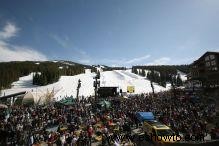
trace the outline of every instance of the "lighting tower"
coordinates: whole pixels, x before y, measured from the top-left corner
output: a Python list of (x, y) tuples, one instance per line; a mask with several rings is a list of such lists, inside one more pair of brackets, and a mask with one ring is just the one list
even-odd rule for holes
[(97, 75), (93, 78), (94, 80), (94, 85), (93, 83), (95, 94), (95, 101), (97, 98), (97, 93), (98, 89), (100, 86), (100, 72), (97, 72)]

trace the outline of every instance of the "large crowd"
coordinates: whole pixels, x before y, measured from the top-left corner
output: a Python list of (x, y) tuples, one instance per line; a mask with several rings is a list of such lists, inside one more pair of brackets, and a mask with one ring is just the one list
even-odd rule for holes
[(216, 104), (193, 100), (185, 95), (180, 98), (173, 97), (169, 92), (162, 92), (154, 95), (150, 94), (131, 95), (128, 98), (110, 97), (106, 99), (111, 103), (111, 107), (103, 106), (99, 106), (94, 98), (90, 97), (77, 100), (76, 99), (73, 105), (64, 105), (56, 104), (33, 106), (10, 106), (8, 110), (10, 114), (2, 114), (0, 118), (0, 145), (39, 145), (43, 143), (50, 145), (55, 144), (58, 146), (90, 146), (93, 141), (98, 141), (103, 145), (108, 145), (112, 144), (117, 145), (131, 146), (135, 144), (130, 139), (125, 139), (122, 141), (115, 137), (114, 141), (110, 141), (106, 138), (110, 135), (115, 135), (123, 133), (130, 134), (133, 127), (134, 128), (138, 128), (139, 122), (135, 115), (138, 112), (142, 111), (146, 112), (148, 111), (153, 112), (157, 119), (172, 128), (176, 133), (187, 134), (205, 134), (210, 132), (207, 126), (215, 116), (215, 105)]

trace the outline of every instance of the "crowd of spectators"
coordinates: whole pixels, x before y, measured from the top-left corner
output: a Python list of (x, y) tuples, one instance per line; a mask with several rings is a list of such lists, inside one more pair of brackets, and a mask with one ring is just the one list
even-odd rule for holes
[(90, 146), (92, 142), (99, 141), (103, 145), (110, 145), (112, 142), (115, 145), (119, 145), (130, 146), (135, 145), (128, 139), (121, 141), (115, 136), (114, 142), (106, 138), (111, 134), (116, 135), (122, 133), (130, 134), (132, 128), (138, 128), (139, 120), (135, 117), (136, 112), (153, 112), (157, 119), (172, 128), (176, 133), (187, 134), (194, 134), (192, 135), (210, 133), (207, 128), (207, 124), (215, 117), (215, 103), (206, 103), (201, 101), (193, 101), (186, 97), (180, 98), (173, 97), (169, 92), (162, 92), (154, 95), (150, 94), (131, 95), (127, 98), (114, 97), (110, 97), (106, 99), (111, 103), (111, 107), (107, 108), (107, 106), (99, 107), (96, 100), (92, 97), (84, 98), (75, 101), (73, 105), (64, 105), (58, 104), (31, 106), (11, 106), (7, 109), (9, 114), (5, 114), (0, 117), (0, 145), (39, 145), (46, 142), (49, 145), (55, 144), (58, 146)]

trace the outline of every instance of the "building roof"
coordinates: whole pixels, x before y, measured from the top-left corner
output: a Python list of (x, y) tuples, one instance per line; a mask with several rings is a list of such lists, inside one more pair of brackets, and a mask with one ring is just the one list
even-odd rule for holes
[(208, 51), (206, 52), (200, 57), (191, 64), (194, 64), (198, 62), (198, 61), (208, 54), (212, 54), (219, 55), (219, 52)]
[(0, 97), (0, 99), (5, 99), (17, 96), (26, 94), (26, 91), (22, 91), (24, 92), (20, 92), (8, 95)]

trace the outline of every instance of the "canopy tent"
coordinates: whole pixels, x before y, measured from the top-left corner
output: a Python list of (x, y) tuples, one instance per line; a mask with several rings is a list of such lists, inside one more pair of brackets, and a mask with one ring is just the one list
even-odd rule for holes
[(137, 112), (136, 115), (137, 118), (140, 122), (147, 121), (155, 120), (154, 116), (152, 112)]
[(24, 105), (33, 105), (34, 103), (34, 97), (32, 93), (30, 92), (29, 92), (25, 94), (23, 98), (22, 103)]
[(57, 102), (65, 105), (71, 105), (75, 104), (75, 99), (71, 96), (69, 97), (64, 98), (61, 100)]

